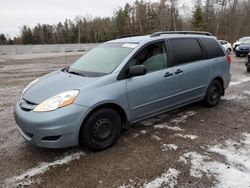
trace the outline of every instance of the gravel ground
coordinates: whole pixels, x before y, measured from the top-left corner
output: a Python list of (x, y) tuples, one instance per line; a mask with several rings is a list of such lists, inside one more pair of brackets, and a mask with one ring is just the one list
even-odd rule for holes
[(22, 138), (17, 129), (13, 116), (13, 107), (17, 98), (26, 85), (31, 81), (54, 70), (69, 64), (79, 57), (79, 53), (66, 56), (36, 58), (4, 57), (0, 56), (0, 161), (0, 187), (21, 187), (25, 186), (36, 187), (212, 187), (250, 187), (250, 83), (250, 75), (246, 72), (244, 64), (245, 58), (236, 58), (232, 55), (233, 62), (231, 67), (232, 81), (219, 105), (213, 108), (206, 108), (199, 103), (193, 104), (166, 114), (162, 114), (134, 125), (128, 131), (124, 131), (116, 145), (105, 151), (95, 153), (76, 148), (58, 150), (44, 149), (33, 146), (28, 143)]

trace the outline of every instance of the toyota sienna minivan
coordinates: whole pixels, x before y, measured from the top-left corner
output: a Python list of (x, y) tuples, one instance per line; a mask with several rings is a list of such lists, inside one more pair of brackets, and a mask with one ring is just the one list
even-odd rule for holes
[(22, 136), (32, 144), (42, 147), (51, 148), (64, 148), (78, 145), (82, 145), (91, 150), (102, 150), (111, 146), (116, 142), (123, 128), (127, 128), (131, 124), (158, 114), (178, 108), (185, 105), (199, 101), (203, 101), (208, 107), (216, 106), (228, 85), (231, 79), (230, 70), (231, 59), (214, 36), (205, 32), (159, 32), (151, 35), (123, 38), (106, 42), (88, 52), (69, 67), (57, 70), (30, 83), (24, 90), (15, 107), (15, 119)]

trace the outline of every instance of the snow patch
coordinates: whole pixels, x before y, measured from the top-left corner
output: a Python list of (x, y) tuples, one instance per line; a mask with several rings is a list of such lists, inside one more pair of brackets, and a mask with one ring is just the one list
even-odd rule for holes
[(145, 130), (141, 130), (140, 133), (142, 134), (146, 134), (148, 132)]
[(250, 91), (243, 91), (243, 95), (250, 97)]
[(198, 153), (194, 152), (189, 152), (180, 157), (179, 161), (187, 164), (191, 164), (190, 175), (197, 178), (201, 178), (204, 174), (209, 177), (212, 176), (217, 180), (214, 182), (216, 187), (224, 188), (233, 187), (250, 188), (250, 133), (245, 133), (241, 135), (245, 138), (239, 142), (235, 142), (231, 140), (226, 141), (224, 145), (221, 144), (209, 147), (208, 150), (209, 152), (218, 154), (226, 159), (225, 162), (217, 161), (212, 160), (211, 156), (207, 155), (202, 155)]
[(183, 131), (185, 130), (177, 126), (170, 126), (166, 123), (163, 124), (155, 125), (154, 124), (154, 128), (157, 129), (167, 129), (175, 131)]
[(162, 151), (165, 151), (163, 152), (170, 150), (175, 150), (179, 147), (177, 145), (173, 144), (163, 144), (161, 147)]
[(30, 178), (34, 177), (34, 176), (42, 174), (49, 170), (50, 168), (58, 166), (65, 164), (67, 164), (72, 161), (75, 160), (79, 160), (81, 156), (87, 155), (86, 154), (82, 152), (78, 152), (70, 155), (68, 155), (61, 159), (51, 162), (45, 162), (41, 163), (37, 166), (30, 169), (20, 175), (9, 178), (5, 180), (6, 187), (26, 186), (35, 183)]
[(240, 84), (245, 83), (250, 81), (250, 77), (245, 77), (247, 78), (243, 78), (237, 81), (231, 82), (230, 81), (229, 87), (235, 86)]
[(180, 173), (178, 170), (171, 168), (169, 168), (167, 172), (163, 173), (160, 177), (158, 177), (155, 179), (149, 182), (144, 184), (143, 187), (146, 188), (151, 188), (168, 187), (173, 188), (176, 184), (177, 186), (177, 179)]
[(157, 141), (161, 141), (162, 140), (159, 136), (155, 135), (153, 135), (152, 138), (153, 139)]
[(179, 118), (178, 116), (177, 118), (170, 121), (172, 123), (178, 124), (181, 123), (185, 123), (187, 118), (188, 118), (195, 115), (196, 114), (198, 113), (193, 111), (189, 111), (183, 114), (183, 113), (178, 114)]
[(196, 135), (189, 135), (177, 134), (173, 135), (175, 136), (184, 138), (188, 138), (192, 140), (196, 139), (199, 137)]
[(242, 100), (248, 98), (246, 96), (235, 94), (237, 95), (231, 95), (225, 96), (220, 99), (224, 100)]
[(156, 118), (152, 118), (150, 119), (144, 120), (140, 122), (143, 126), (150, 126), (154, 125), (155, 121), (156, 122), (160, 120)]

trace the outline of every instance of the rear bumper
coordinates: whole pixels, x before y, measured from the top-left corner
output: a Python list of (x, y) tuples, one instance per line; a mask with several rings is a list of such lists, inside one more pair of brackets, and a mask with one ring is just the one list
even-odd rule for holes
[(230, 73), (225, 76), (224, 77), (224, 90), (229, 87), (229, 86), (231, 79), (231, 74)]
[(40, 147), (51, 148), (65, 148), (74, 146), (78, 145), (78, 138), (79, 132), (81, 125), (89, 110), (89, 108), (78, 105), (72, 104), (68, 106), (61, 109), (55, 110), (57, 111), (39, 113), (31, 111), (25, 111), (21, 109), (19, 103), (17, 103), (14, 112), (15, 116), (15, 120), (18, 126), (18, 130), (25, 139), (32, 144)]

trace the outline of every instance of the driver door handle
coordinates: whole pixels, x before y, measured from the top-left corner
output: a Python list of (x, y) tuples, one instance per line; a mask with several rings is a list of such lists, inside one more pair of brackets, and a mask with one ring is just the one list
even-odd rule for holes
[(169, 72), (165, 73), (164, 77), (171, 77), (173, 74)]

